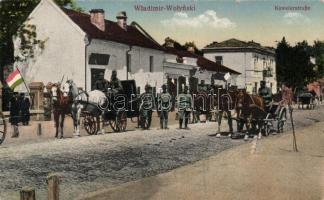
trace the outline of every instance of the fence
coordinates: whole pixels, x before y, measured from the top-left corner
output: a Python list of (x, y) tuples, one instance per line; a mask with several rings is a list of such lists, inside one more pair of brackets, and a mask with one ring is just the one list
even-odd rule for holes
[[(54, 173), (50, 173), (47, 177), (48, 193), (48, 200), (59, 200), (59, 187), (60, 179), (59, 175), (58, 175)], [(30, 187), (24, 187), (20, 192), (20, 200), (36, 200), (36, 192), (34, 188)]]

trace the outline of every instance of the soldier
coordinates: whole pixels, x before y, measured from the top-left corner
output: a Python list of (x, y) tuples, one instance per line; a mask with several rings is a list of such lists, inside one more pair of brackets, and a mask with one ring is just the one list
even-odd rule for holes
[(19, 135), (18, 125), (19, 121), (19, 108), (18, 97), (18, 93), (15, 92), (10, 100), (9, 104), (10, 110), (10, 118), (9, 120), (13, 128), (13, 132), (12, 137), (18, 137)]
[(107, 88), (109, 87), (109, 82), (105, 79), (104, 78), (104, 73), (102, 72), (100, 72), (95, 83), (95, 89), (98, 90), (99, 90), (105, 93), (107, 92)]
[(270, 104), (272, 100), (272, 93), (270, 88), (268, 87), (266, 87), (266, 83), (265, 81), (261, 81), (260, 83), (260, 87), (258, 91), (258, 95), (262, 96), (265, 104), (266, 109), (268, 107), (269, 107)]
[(120, 81), (117, 77), (117, 72), (118, 71), (114, 70), (113, 69), (110, 82), (111, 88), (114, 94), (115, 93), (122, 93), (123, 89), (122, 85)]
[(185, 88), (181, 92), (177, 97), (178, 102), (177, 102), (179, 117), (179, 129), (182, 129), (183, 120), (185, 124), (185, 129), (188, 129), (188, 122), (190, 113), (192, 109), (192, 98), (190, 94), (188, 94), (188, 87), (186, 86), (183, 87)]
[(169, 94), (167, 90), (167, 86), (165, 84), (163, 85), (162, 86), (162, 92), (159, 96), (158, 103), (158, 109), (160, 113), (160, 128), (163, 129), (168, 129), (168, 114), (172, 106), (172, 98), (170, 94)]
[(141, 124), (141, 128), (145, 129), (149, 129), (150, 125), (151, 125), (152, 115), (153, 110), (155, 107), (155, 100), (153, 95), (151, 91), (150, 90), (151, 86), (147, 84), (145, 87), (145, 91), (140, 97), (140, 104), (139, 109), (141, 117), (140, 118)]

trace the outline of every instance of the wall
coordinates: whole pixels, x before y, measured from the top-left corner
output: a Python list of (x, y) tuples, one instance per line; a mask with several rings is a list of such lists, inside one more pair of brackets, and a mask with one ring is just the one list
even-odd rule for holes
[[(270, 84), (272, 83), (272, 90), (275, 94), (277, 85), (275, 75), (276, 71), (275, 70), (275, 59), (273, 56), (269, 56), (258, 53), (248, 52), (224, 52), (222, 53), (218, 52), (212, 53), (214, 52), (207, 52), (209, 53), (204, 53), (204, 57), (210, 60), (215, 61), (215, 56), (223, 56), (223, 65), (228, 67), (241, 73), (241, 75), (237, 77), (236, 82), (237, 86), (240, 88), (248, 87), (247, 88), (250, 93), (257, 82), (257, 89), (259, 88), (260, 82), (263, 78), (262, 71), (264, 67), (268, 66), (272, 68), (274, 77), (266, 78), (267, 84), (270, 88)], [(263, 57), (265, 60), (265, 66), (263, 63)]]
[[(31, 20), (28, 22), (36, 25), (37, 38), (41, 40), (46, 40), (44, 51), (38, 51), (38, 54), (34, 60), (30, 60), (26, 63), (15, 63), (15, 66), (19, 66), (27, 84), (31, 82), (43, 82), (45, 85), (49, 82), (60, 82), (64, 74), (65, 78), (73, 79), (78, 85), (84, 87), (84, 45), (84, 34), (71, 21), (54, 3), (47, 1), (42, 1), (36, 8), (31, 15)], [(26, 90), (23, 84), (15, 89), (19, 91), (24, 91)], [(16, 47), (19, 46), (19, 37), (14, 42)], [(15, 49), (15, 55), (19, 54), (18, 49)]]
[[(134, 46), (129, 53), (131, 56), (131, 72), (128, 73), (128, 80), (135, 80), (137, 86), (141, 87), (141, 92), (143, 92), (146, 84), (149, 84), (154, 87), (160, 87), (163, 83), (163, 69), (164, 53), (161, 51), (150, 49)], [(126, 52), (130, 49), (129, 45), (122, 44), (114, 42), (95, 39), (92, 39), (91, 43), (87, 49), (87, 58), (89, 58), (90, 54), (93, 53), (109, 54), (110, 56), (109, 62), (107, 66), (97, 65), (92, 65), (88, 64), (87, 73), (87, 90), (90, 90), (91, 86), (91, 81), (90, 76), (91, 68), (106, 69), (105, 74), (105, 79), (110, 80), (112, 70), (117, 70), (118, 78), (121, 80), (126, 80), (127, 76), (126, 71), (127, 71), (126, 62)], [(153, 56), (153, 73), (150, 72), (150, 56)]]

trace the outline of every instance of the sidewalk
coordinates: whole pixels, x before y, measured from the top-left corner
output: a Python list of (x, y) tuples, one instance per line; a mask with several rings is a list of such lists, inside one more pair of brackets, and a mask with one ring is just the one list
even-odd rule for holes
[(196, 200), (197, 199), (222, 199), (220, 200), (233, 199), (260, 200), (264, 199), (323, 200), (324, 198), (324, 123), (321, 122), (305, 128), (298, 130), (297, 137), (297, 141), (299, 152), (292, 152), (292, 133), (288, 133), (277, 137), (264, 138), (256, 143), (253, 142), (225, 151), (217, 155), (190, 165), (160, 175), (147, 178), (138, 181), (126, 183), (114, 188), (110, 188), (85, 195), (81, 195), (79, 199), (85, 200), (128, 199), (136, 199), (140, 200), (151, 199), (165, 200), (180, 199)]

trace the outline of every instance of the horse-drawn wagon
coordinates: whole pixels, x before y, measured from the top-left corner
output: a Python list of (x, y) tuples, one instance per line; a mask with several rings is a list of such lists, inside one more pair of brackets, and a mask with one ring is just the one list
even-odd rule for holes
[(305, 104), (306, 106), (306, 107), (310, 109), (314, 109), (315, 107), (315, 95), (310, 92), (301, 92), (301, 93), (297, 95), (297, 101), (298, 109), (302, 108), (303, 110), (304, 106)]
[(91, 135), (97, 134), (100, 130), (100, 125), (102, 122), (102, 126), (109, 125), (114, 132), (122, 132), (126, 131), (127, 125), (127, 119), (130, 118), (138, 117), (139, 113), (138, 108), (136, 88), (136, 84), (134, 80), (125, 80), (121, 82), (123, 90), (122, 94), (118, 94), (110, 93), (106, 95), (106, 99), (100, 101), (106, 101), (101, 105), (97, 105), (88, 102), (86, 106), (83, 110), (81, 114), (83, 118), (82, 123), (87, 133)]

